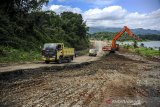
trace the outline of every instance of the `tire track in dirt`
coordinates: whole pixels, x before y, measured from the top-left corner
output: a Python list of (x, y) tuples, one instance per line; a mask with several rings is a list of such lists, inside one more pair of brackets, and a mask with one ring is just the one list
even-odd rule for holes
[(73, 92), (78, 92), (78, 90), (80, 90), (87, 85), (82, 85), (84, 86), (74, 87), (72, 85), (72, 87), (64, 89), (65, 90), (61, 89), (63, 90), (59, 93), (57, 91), (57, 93), (53, 95), (54, 94), (49, 92), (48, 94), (45, 94), (47, 95), (42, 97), (37, 101), (33, 102), (34, 107), (35, 106), (39, 104), (39, 102), (43, 103), (44, 106), (45, 104), (45, 102), (49, 99), (54, 99), (56, 100), (51, 101), (55, 103), (58, 101), (56, 99), (60, 99), (67, 98), (67, 96), (69, 96), (73, 94), (75, 93)]
[[(0, 90), (0, 106), (6, 105), (14, 107), (20, 106), (35, 107), (42, 106), (51, 107), (49, 106), (66, 107), (103, 107), (107, 106), (106, 100), (111, 98), (115, 99), (118, 98), (125, 99), (125, 97), (139, 99), (146, 97), (148, 98), (153, 97), (160, 97), (160, 92), (157, 90), (160, 90), (158, 82), (160, 83), (158, 73), (160, 65), (157, 63), (144, 62), (127, 58), (123, 56), (114, 54), (116, 55), (107, 56), (100, 60), (87, 65), (81, 66), (77, 68), (66, 68), (58, 70), (56, 69), (47, 69), (50, 71), (42, 71), (29, 73), (21, 77), (15, 78), (9, 80), (3, 79), (5, 80), (0, 80), (1, 85)], [(137, 80), (145, 80), (149, 81), (148, 86), (142, 85), (137, 85)], [(55, 72), (50, 72), (53, 70)], [(155, 87), (152, 86), (155, 85)]]

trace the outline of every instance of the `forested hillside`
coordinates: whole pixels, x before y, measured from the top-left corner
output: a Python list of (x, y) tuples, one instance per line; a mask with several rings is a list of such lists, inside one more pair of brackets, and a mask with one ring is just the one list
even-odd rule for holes
[[(160, 35), (160, 31), (158, 30), (145, 29), (141, 28), (137, 28), (133, 29), (131, 27), (131, 30), (135, 33), (133, 34), (140, 35)], [(89, 33), (94, 34), (92, 33), (105, 32), (118, 32), (123, 29), (121, 28), (116, 28), (108, 27), (110, 28), (102, 27), (90, 27), (89, 29)]]
[[(116, 34), (117, 33), (109, 32), (99, 32), (97, 33), (91, 34), (90, 37), (93, 38), (100, 40), (112, 40)], [(122, 35), (118, 40), (123, 41), (128, 40), (132, 40), (132, 38), (128, 36), (127, 35), (126, 33)]]
[[(100, 40), (112, 40), (117, 33), (111, 32), (97, 32), (99, 33), (90, 34), (90, 37), (93, 38)], [(157, 35), (154, 34), (150, 35), (136, 35), (139, 36), (140, 39), (143, 40), (160, 40), (160, 35)], [(129, 40), (133, 40), (133, 38), (128, 36), (128, 34), (126, 33), (124, 34), (117, 40), (122, 41)]]
[(43, 5), (48, 3), (48, 0), (1, 0), (0, 5), (0, 55), (1, 59), (15, 53), (12, 51), (14, 50), (16, 54), (17, 49), (19, 51), (17, 52), (24, 51), (22, 52), (40, 51), (40, 50), (44, 43), (55, 42), (62, 42), (66, 45), (64, 46), (73, 47), (77, 49), (75, 50), (82, 50), (87, 48), (89, 43), (86, 33), (88, 29), (82, 18), (81, 14), (78, 14), (70, 12), (66, 12), (59, 14), (54, 13), (56, 12), (50, 11), (43, 11), (41, 10), (42, 6)]

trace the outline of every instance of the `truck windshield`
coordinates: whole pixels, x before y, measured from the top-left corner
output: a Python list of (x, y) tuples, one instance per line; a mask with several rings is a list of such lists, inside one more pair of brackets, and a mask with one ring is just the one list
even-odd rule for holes
[(57, 48), (57, 44), (44, 44), (43, 50), (44, 48), (44, 50), (47, 49), (56, 49)]

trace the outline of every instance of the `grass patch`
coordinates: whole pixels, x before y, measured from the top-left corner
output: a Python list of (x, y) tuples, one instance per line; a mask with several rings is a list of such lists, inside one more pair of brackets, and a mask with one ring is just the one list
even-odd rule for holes
[(151, 48), (147, 48), (143, 47), (135, 48), (132, 46), (125, 46), (123, 47), (127, 49), (131, 52), (133, 52), (141, 55), (148, 56), (160, 56), (160, 51), (159, 50), (155, 50)]
[(148, 48), (144, 48), (143, 47), (135, 49), (135, 52), (142, 55), (149, 56), (160, 56), (160, 51)]
[(80, 56), (85, 55), (89, 53), (89, 49), (87, 49), (83, 50), (77, 51), (77, 55)]
[(27, 52), (23, 50), (20, 50), (9, 47), (2, 47), (1, 45), (0, 50), (0, 63), (7, 63), (22, 62), (30, 62), (37, 61), (41, 60), (41, 52), (35, 51), (29, 51)]

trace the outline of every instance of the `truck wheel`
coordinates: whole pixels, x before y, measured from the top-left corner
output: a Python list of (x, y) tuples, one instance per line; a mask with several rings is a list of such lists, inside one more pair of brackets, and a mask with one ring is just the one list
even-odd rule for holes
[(46, 64), (49, 64), (49, 61), (45, 61)]
[(109, 53), (110, 54), (114, 54), (116, 52), (111, 50)]
[(69, 57), (67, 60), (68, 63), (71, 62), (71, 58)]
[(71, 59), (72, 60), (75, 58), (72, 56)]
[(62, 58), (60, 57), (58, 61), (57, 60), (58, 64), (60, 64), (62, 63)]

